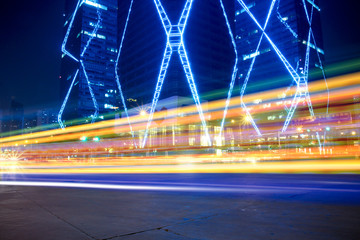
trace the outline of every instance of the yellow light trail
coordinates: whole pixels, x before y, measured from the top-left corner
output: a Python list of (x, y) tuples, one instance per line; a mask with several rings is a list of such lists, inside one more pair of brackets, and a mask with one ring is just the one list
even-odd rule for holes
[[(120, 119), (116, 120), (110, 120), (89, 124), (68, 127), (65, 129), (59, 129), (1, 138), (0, 141), (1, 146), (10, 146), (4, 143), (20, 144), (26, 144), (26, 140), (30, 141), (33, 140), (32, 144), (34, 144), (36, 140), (40, 143), (59, 141), (63, 141), (67, 140), (80, 138), (85, 132), (91, 136), (95, 136), (98, 134), (90, 131), (95, 130), (100, 131), (101, 134), (110, 134), (111, 131), (100, 129), (108, 128), (112, 128), (116, 127), (116, 132), (129, 132), (126, 119)], [(345, 76), (341, 76), (328, 79), (328, 86), (331, 92), (330, 97), (330, 101), (337, 101), (340, 99), (348, 97), (352, 93), (360, 91), (360, 73), (353, 73)], [(196, 115), (197, 111), (196, 106), (189, 106), (176, 109), (165, 111), (154, 113), (154, 120), (160, 120), (166, 117), (177, 117), (179, 112), (186, 114), (194, 114), (190, 120), (196, 122), (200, 121)], [(244, 97), (244, 102), (249, 104), (260, 97), (267, 101), (279, 101), (276, 97), (282, 94), (287, 89), (283, 88), (284, 89), (277, 89), (259, 93), (251, 94)], [(215, 119), (220, 119), (223, 108), (224, 108), (226, 99), (206, 103), (203, 107), (206, 115), (213, 111), (217, 110), (215, 117)], [(134, 131), (145, 130), (147, 117), (139, 116), (132, 116), (130, 120), (134, 126)], [(325, 86), (322, 80), (308, 84), (310, 93), (319, 92), (326, 90)], [(230, 102), (229, 108), (239, 107), (235, 112), (241, 112), (240, 107), (240, 101), (239, 97), (233, 97)], [(312, 101), (319, 102), (327, 100), (327, 95), (323, 93), (318, 93), (315, 98), (311, 95)], [(191, 121), (181, 121), (180, 124), (184, 124)], [(258, 107), (253, 110), (256, 111), (261, 111)], [(336, 89), (340, 89), (337, 93), (333, 92)], [(279, 109), (284, 106), (279, 106), (275, 109)], [(350, 90), (341, 88), (348, 88), (352, 87)]]
[[(189, 125), (200, 123), (195, 105), (155, 113), (153, 127), (166, 130), (150, 137), (151, 145), (141, 149), (135, 149), (132, 145), (127, 119), (108, 120), (96, 123), (34, 133), (0, 138), (1, 156), (8, 156), (2, 151), (11, 151), (12, 156), (21, 156), (21, 158), (8, 160), (4, 157), (0, 158), (0, 173), (60, 173), (218, 173), (307, 173), (359, 173), (360, 167), (359, 155), (360, 151), (359, 131), (358, 106), (353, 101), (353, 97), (360, 92), (360, 72), (328, 79), (328, 84), (330, 91), (330, 114), (348, 113), (344, 119), (326, 116), (326, 126), (321, 126), (315, 119), (305, 120), (309, 116), (308, 112), (302, 111), (305, 107), (299, 105), (299, 111), (287, 133), (278, 133), (283, 119), (277, 119), (269, 122), (263, 116), (267, 114), (277, 114), (283, 111), (287, 100), (278, 98), (286, 89), (277, 89), (249, 95), (244, 98), (246, 103), (255, 103), (261, 96), (262, 102), (251, 106), (251, 114), (258, 116), (257, 123), (265, 133), (263, 137), (256, 137), (251, 125), (247, 123), (240, 105), (240, 97), (232, 97), (227, 117), (232, 137), (224, 130), (224, 140), (220, 139), (220, 144), (210, 148), (201, 145), (201, 129), (191, 131)], [(320, 80), (309, 84), (314, 110), (320, 114), (326, 112), (327, 95), (324, 83)], [(214, 127), (218, 126), (223, 114), (226, 99), (204, 103), (205, 117)], [(130, 118), (133, 129), (141, 140), (141, 134), (146, 127), (147, 118), (141, 114)], [(321, 153), (313, 136), (316, 131), (321, 133), (325, 144)], [(90, 141), (95, 137), (103, 138), (98, 142)], [(178, 128), (175, 141), (174, 126)], [(215, 130), (210, 135), (217, 137)], [(89, 138), (90, 142), (82, 142)], [(286, 94), (291, 95), (291, 90)], [(332, 137), (326, 138), (326, 134)], [(193, 138), (193, 144), (189, 143)]]

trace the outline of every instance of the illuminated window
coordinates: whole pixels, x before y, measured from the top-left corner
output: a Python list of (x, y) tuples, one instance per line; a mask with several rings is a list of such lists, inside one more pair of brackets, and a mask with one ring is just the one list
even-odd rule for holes
[(245, 60), (253, 58), (261, 54), (260, 53), (258, 50), (257, 52), (246, 55), (243, 55), (243, 59), (245, 62)]
[(84, 3), (90, 6), (91, 6), (105, 10), (107, 10), (107, 7), (103, 5), (97, 3), (92, 0), (85, 0)]

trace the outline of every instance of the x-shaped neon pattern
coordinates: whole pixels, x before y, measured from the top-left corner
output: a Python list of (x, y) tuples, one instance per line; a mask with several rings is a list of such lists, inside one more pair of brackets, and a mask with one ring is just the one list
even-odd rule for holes
[[(268, 35), (265, 31), (267, 26), (275, 4), (276, 0), (272, 0), (267, 16), (264, 26), (261, 26), (254, 16), (250, 11), (246, 4), (241, 0), (237, 0), (239, 3), (262, 32), (255, 52), (257, 53), (264, 37), (266, 38), (284, 65), (291, 76), (293, 80), (296, 84), (296, 92), (294, 96), (284, 124), (281, 132), (285, 132), (293, 116), (298, 104), (303, 96), (305, 97), (309, 110), (311, 116), (315, 117), (309, 94), (307, 82), (308, 82), (309, 64), (311, 37), (314, 42), (315, 48), (317, 53), (321, 67), (323, 69), (321, 61), (317, 48), (315, 38), (311, 28), (313, 11), (314, 7), (312, 3), (311, 11), (310, 15), (308, 11), (304, 0), (303, 1), (304, 8), (309, 26), (308, 38), (306, 51), (304, 71), (299, 75), (296, 71), (277, 47), (272, 41)], [(240, 94), (241, 105), (245, 112), (252, 125), (256, 131), (259, 136), (261, 136), (261, 133), (254, 120), (246, 105), (243, 100), (243, 97), (257, 56), (254, 56), (251, 63), (247, 74), (242, 87)], [(322, 149), (322, 144), (318, 132), (316, 132), (320, 150)], [(232, 87), (233, 83), (231, 83), (228, 98), (229, 100), (229, 95), (231, 95)], [(326, 78), (323, 70), (323, 76), (327, 87)], [(225, 109), (224, 116), (225, 118), (228, 104), (227, 104)], [(327, 112), (328, 112), (329, 99), (329, 95), (328, 95), (328, 99)], [(328, 88), (327, 89), (328, 93), (329, 94)]]
[[(183, 35), (193, 0), (187, 0), (179, 21), (177, 25), (172, 25), (162, 5), (160, 0), (154, 0), (158, 12), (167, 36), (167, 42), (158, 78), (142, 145), (143, 148), (147, 142), (148, 133), (166, 74), (173, 51), (177, 51), (180, 57), (186, 77), (201, 120), (209, 146), (211, 142), (195, 83), (187, 56), (183, 40)], [(268, 41), (282, 62), (296, 84), (296, 93), (295, 93), (284, 124), (281, 132), (285, 132), (302, 97), (305, 97), (311, 117), (315, 116), (311, 102), (307, 85), (309, 68), (310, 45), (312, 40), (316, 50), (318, 49), (316, 43), (314, 35), (311, 28), (314, 5), (312, 4), (310, 15), (304, 0), (302, 0), (307, 19), (309, 26), (304, 71), (299, 74), (297, 72), (273, 42), (265, 31), (276, 2), (278, 1), (277, 12), (280, 0), (272, 0), (264, 26), (260, 25), (247, 6), (242, 0), (237, 0), (250, 17), (260, 29), (262, 33), (255, 52), (258, 52), (264, 36)], [(235, 61), (232, 75), (220, 129), (219, 137), (221, 137), (229, 104), (236, 78), (237, 73), (238, 55), (234, 38), (222, 0), (219, 0), (234, 49), (235, 55)], [(80, 0), (77, 5), (70, 22), (62, 47), (63, 53), (80, 63), (87, 81), (90, 93), (91, 93), (96, 111), (93, 117), (94, 121), (98, 112), (98, 107), (82, 60), (77, 59), (70, 53), (65, 48), (72, 25), (76, 14), (79, 8), (86, 0)], [(133, 138), (134, 134), (131, 126), (125, 101), (121, 87), (120, 80), (118, 73), (118, 64), (125, 35), (133, 3), (132, 0), (129, 9), (117, 57), (115, 72), (117, 84)], [(243, 98), (257, 55), (252, 60), (242, 87), (240, 93), (241, 105), (258, 135), (262, 135), (243, 99)], [(79, 68), (75, 73), (74, 77), (61, 109), (58, 116), (58, 120), (61, 126), (64, 127), (61, 117), (72, 88), (79, 71)], [(101, 19), (99, 9), (97, 6), (98, 17), (98, 21), (87, 43), (80, 56), (83, 57), (92, 39), (95, 35), (100, 25)], [(318, 51), (316, 51), (325, 82), (327, 87), (327, 83)], [(288, 25), (282, 22), (295, 37), (297, 36)], [(319, 134), (316, 132), (320, 149), (321, 145)], [(327, 89), (328, 93), (327, 112), (329, 103), (329, 90)], [(278, 11), (278, 17), (281, 22), (281, 16)]]
[(200, 117), (207, 141), (209, 146), (211, 146), (211, 140), (209, 135), (207, 126), (201, 105), (199, 97), (193, 75), (191, 70), (190, 65), (185, 48), (183, 40), (183, 36), (187, 21), (190, 11), (193, 0), (187, 0), (186, 2), (179, 20), (177, 24), (173, 25), (170, 21), (162, 5), (160, 0), (154, 0), (156, 7), (160, 17), (167, 36), (167, 41), (165, 50), (157, 82), (153, 99), (145, 132), (142, 144), (142, 147), (144, 147), (146, 143), (149, 129), (151, 125), (153, 117), (156, 107), (161, 91), (162, 87), (171, 58), (173, 52), (177, 51), (180, 57), (181, 62), (195, 103)]

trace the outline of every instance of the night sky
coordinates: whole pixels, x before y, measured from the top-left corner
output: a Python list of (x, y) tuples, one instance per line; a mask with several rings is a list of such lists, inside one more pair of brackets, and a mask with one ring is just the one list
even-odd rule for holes
[[(2, 4), (2, 12), (0, 16), (1, 31), (0, 44), (0, 110), (9, 109), (11, 97), (24, 104), (26, 110), (34, 110), (49, 106), (60, 107), (59, 86), (59, 79), (61, 51), (61, 44), (63, 36), (63, 12), (65, 0), (52, 0), (48, 1), (38, 0), (7, 1)], [(322, 12), (322, 24), (324, 40), (324, 48), (326, 55), (326, 62), (331, 63), (360, 57), (360, 36), (358, 24), (360, 23), (359, 2), (352, 0), (333, 1), (321, 0), (320, 5)]]
[(60, 71), (61, 45), (63, 34), (63, 18), (62, 16), (65, 4), (65, 0), (52, 0), (48, 1), (36, 0), (27, 1), (21, 0), (19, 1), (7, 1), (2, 4), (2, 10), (0, 16), (2, 33), (0, 39), (0, 61), (1, 65), (0, 78), (0, 109), (4, 109), (9, 108), (10, 102), (12, 97), (23, 104), (26, 109), (33, 107), (40, 109), (41, 107), (55, 103), (59, 100), (59, 85), (58, 76)]

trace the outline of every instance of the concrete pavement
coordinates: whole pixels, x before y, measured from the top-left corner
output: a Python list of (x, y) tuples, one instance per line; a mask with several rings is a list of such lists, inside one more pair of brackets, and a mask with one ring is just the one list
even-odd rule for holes
[(0, 240), (25, 239), (77, 240), (82, 239), (122, 239), (126, 240), (141, 239), (158, 240), (173, 239), (177, 240), (190, 239), (219, 239), (223, 240), (256, 239), (359, 239), (360, 233), (360, 205), (357, 201), (344, 204), (339, 202), (315, 200), (323, 198), (329, 200), (334, 194), (320, 193), (307, 190), (279, 194), (268, 192), (265, 196), (250, 192), (226, 193), (200, 192), (135, 191), (38, 187), (0, 186)]

